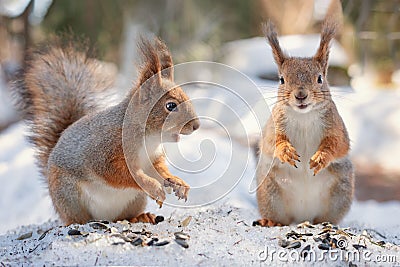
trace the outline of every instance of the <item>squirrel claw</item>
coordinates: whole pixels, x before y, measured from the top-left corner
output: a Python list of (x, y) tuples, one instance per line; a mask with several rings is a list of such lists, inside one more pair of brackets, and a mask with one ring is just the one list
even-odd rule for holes
[(300, 162), (299, 157), (300, 157), (294, 147), (288, 142), (285, 144), (281, 144), (276, 147), (275, 156), (276, 157), (283, 163), (288, 163), (293, 166), (296, 167), (295, 161), (296, 163), (296, 161)]
[(310, 169), (314, 169), (314, 176), (320, 172), (323, 169), (328, 166), (332, 159), (332, 157), (328, 153), (321, 151), (317, 151), (311, 158), (309, 164), (310, 165)]
[(171, 187), (175, 194), (178, 198), (178, 200), (185, 198), (186, 200), (189, 189), (189, 185), (186, 184), (183, 180), (178, 177), (173, 177), (169, 178), (166, 178), (164, 181), (164, 186), (167, 187)]
[(164, 201), (156, 200), (156, 202), (159, 206), (159, 208), (162, 208), (163, 202)]

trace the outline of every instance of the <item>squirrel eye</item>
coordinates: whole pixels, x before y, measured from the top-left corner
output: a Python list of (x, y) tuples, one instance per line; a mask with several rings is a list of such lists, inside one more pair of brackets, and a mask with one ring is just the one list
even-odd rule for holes
[(279, 80), (280, 84), (284, 84), (285, 82), (283, 76), (281, 76)]
[(167, 102), (165, 107), (166, 107), (167, 110), (171, 112), (174, 111), (178, 111), (177, 106), (178, 105), (174, 102)]
[(322, 75), (319, 75), (318, 78), (317, 82), (320, 84), (324, 83), (323, 82)]

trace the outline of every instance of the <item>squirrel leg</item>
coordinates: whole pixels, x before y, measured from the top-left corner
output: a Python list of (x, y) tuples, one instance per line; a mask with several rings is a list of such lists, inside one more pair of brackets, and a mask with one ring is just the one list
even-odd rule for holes
[(347, 141), (344, 141), (347, 139), (343, 133), (341, 135), (335, 136), (328, 136), (323, 139), (318, 149), (315, 154), (311, 158), (309, 162), (310, 169), (314, 169), (314, 176), (323, 169), (327, 167), (334, 160), (343, 157), (347, 155), (349, 149), (349, 145)]
[(278, 223), (268, 219), (260, 219), (258, 220), (253, 222), (253, 226), (257, 226), (258, 225), (262, 227), (267, 227), (282, 226), (282, 224)]
[(165, 163), (165, 159), (162, 155), (153, 162), (153, 166), (164, 181), (164, 186), (167, 187), (171, 187), (175, 193), (175, 194), (179, 199), (183, 198), (186, 202), (190, 186), (180, 178), (172, 174), (169, 170)]
[(345, 158), (339, 162), (331, 163), (327, 168), (328, 172), (333, 175), (337, 178), (334, 183), (329, 189), (330, 199), (329, 203), (326, 207), (325, 211), (319, 216), (314, 219), (314, 223), (319, 223), (327, 221), (336, 224), (340, 221), (349, 210), (352, 202), (354, 191), (354, 174), (352, 164), (349, 159)]
[(85, 206), (83, 206), (81, 200), (80, 191), (78, 187), (77, 178), (70, 175), (63, 171), (59, 168), (54, 166), (50, 166), (48, 174), (48, 183), (50, 195), (54, 206), (59, 215), (62, 220), (67, 225), (74, 223), (85, 223), (91, 219), (91, 216)]
[[(136, 223), (140, 222), (145, 223), (157, 224), (162, 221), (163, 221), (163, 218), (164, 217), (153, 215), (155, 214), (149, 213), (143, 213), (135, 217), (130, 219), (129, 221), (132, 223)], [(158, 219), (161, 218), (162, 218), (162, 219)]]
[(277, 134), (276, 139), (275, 149), (274, 153), (274, 157), (278, 158), (282, 163), (288, 163), (293, 166), (297, 168), (296, 162), (300, 162), (300, 157), (297, 152), (296, 150), (289, 141), (287, 136), (282, 134)]
[(164, 190), (161, 185), (156, 179), (151, 177), (147, 175), (141, 169), (135, 172), (135, 176), (134, 178), (136, 182), (142, 189), (148, 195), (153, 199), (156, 200), (157, 204), (161, 207), (166, 197), (165, 194)]
[(264, 155), (261, 155), (260, 163), (256, 173), (258, 186), (257, 191), (257, 199), (259, 211), (262, 219), (254, 222), (253, 225), (270, 226), (277, 226), (286, 225), (291, 223), (291, 218), (287, 212), (285, 202), (283, 198), (280, 185), (275, 181), (276, 177), (279, 173), (279, 169), (280, 163), (276, 161), (272, 163), (273, 165), (271, 169), (269, 169), (270, 164), (269, 159), (265, 158)]

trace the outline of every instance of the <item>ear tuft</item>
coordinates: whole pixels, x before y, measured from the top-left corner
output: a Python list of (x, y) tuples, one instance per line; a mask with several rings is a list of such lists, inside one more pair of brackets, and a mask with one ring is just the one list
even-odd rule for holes
[(314, 59), (320, 63), (326, 71), (328, 63), (330, 46), (331, 40), (335, 37), (338, 27), (338, 23), (335, 22), (331, 20), (325, 20), (322, 27), (320, 45), (314, 57)]
[(159, 38), (157, 38), (156, 41), (156, 47), (160, 61), (162, 73), (162, 76), (173, 81), (173, 62), (172, 57), (168, 48), (164, 42)]
[(137, 46), (142, 58), (142, 65), (140, 69), (139, 80), (140, 85), (141, 85), (153, 76), (157, 74), (157, 82), (161, 85), (161, 65), (158, 54), (156, 48), (149, 39), (142, 36), (140, 36), (139, 41)]
[(272, 49), (273, 55), (275, 60), (279, 67), (282, 65), (285, 60), (286, 57), (281, 48), (278, 40), (275, 25), (270, 21), (266, 22), (268, 23), (263, 23), (262, 26), (264, 34), (268, 41)]

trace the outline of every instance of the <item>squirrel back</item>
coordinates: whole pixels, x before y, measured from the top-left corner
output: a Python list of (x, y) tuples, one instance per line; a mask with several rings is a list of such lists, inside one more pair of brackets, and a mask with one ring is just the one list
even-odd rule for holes
[(30, 135), (29, 139), (36, 148), (37, 163), (42, 174), (46, 177), (47, 164), (50, 153), (56, 144), (62, 132), (79, 119), (91, 112), (98, 109), (99, 95), (112, 86), (112, 82), (107, 75), (102, 75), (102, 65), (95, 59), (89, 57), (89, 51), (73, 41), (64, 41), (58, 39), (29, 53), (25, 68), (13, 85), (18, 99), (18, 106), (28, 123)]

